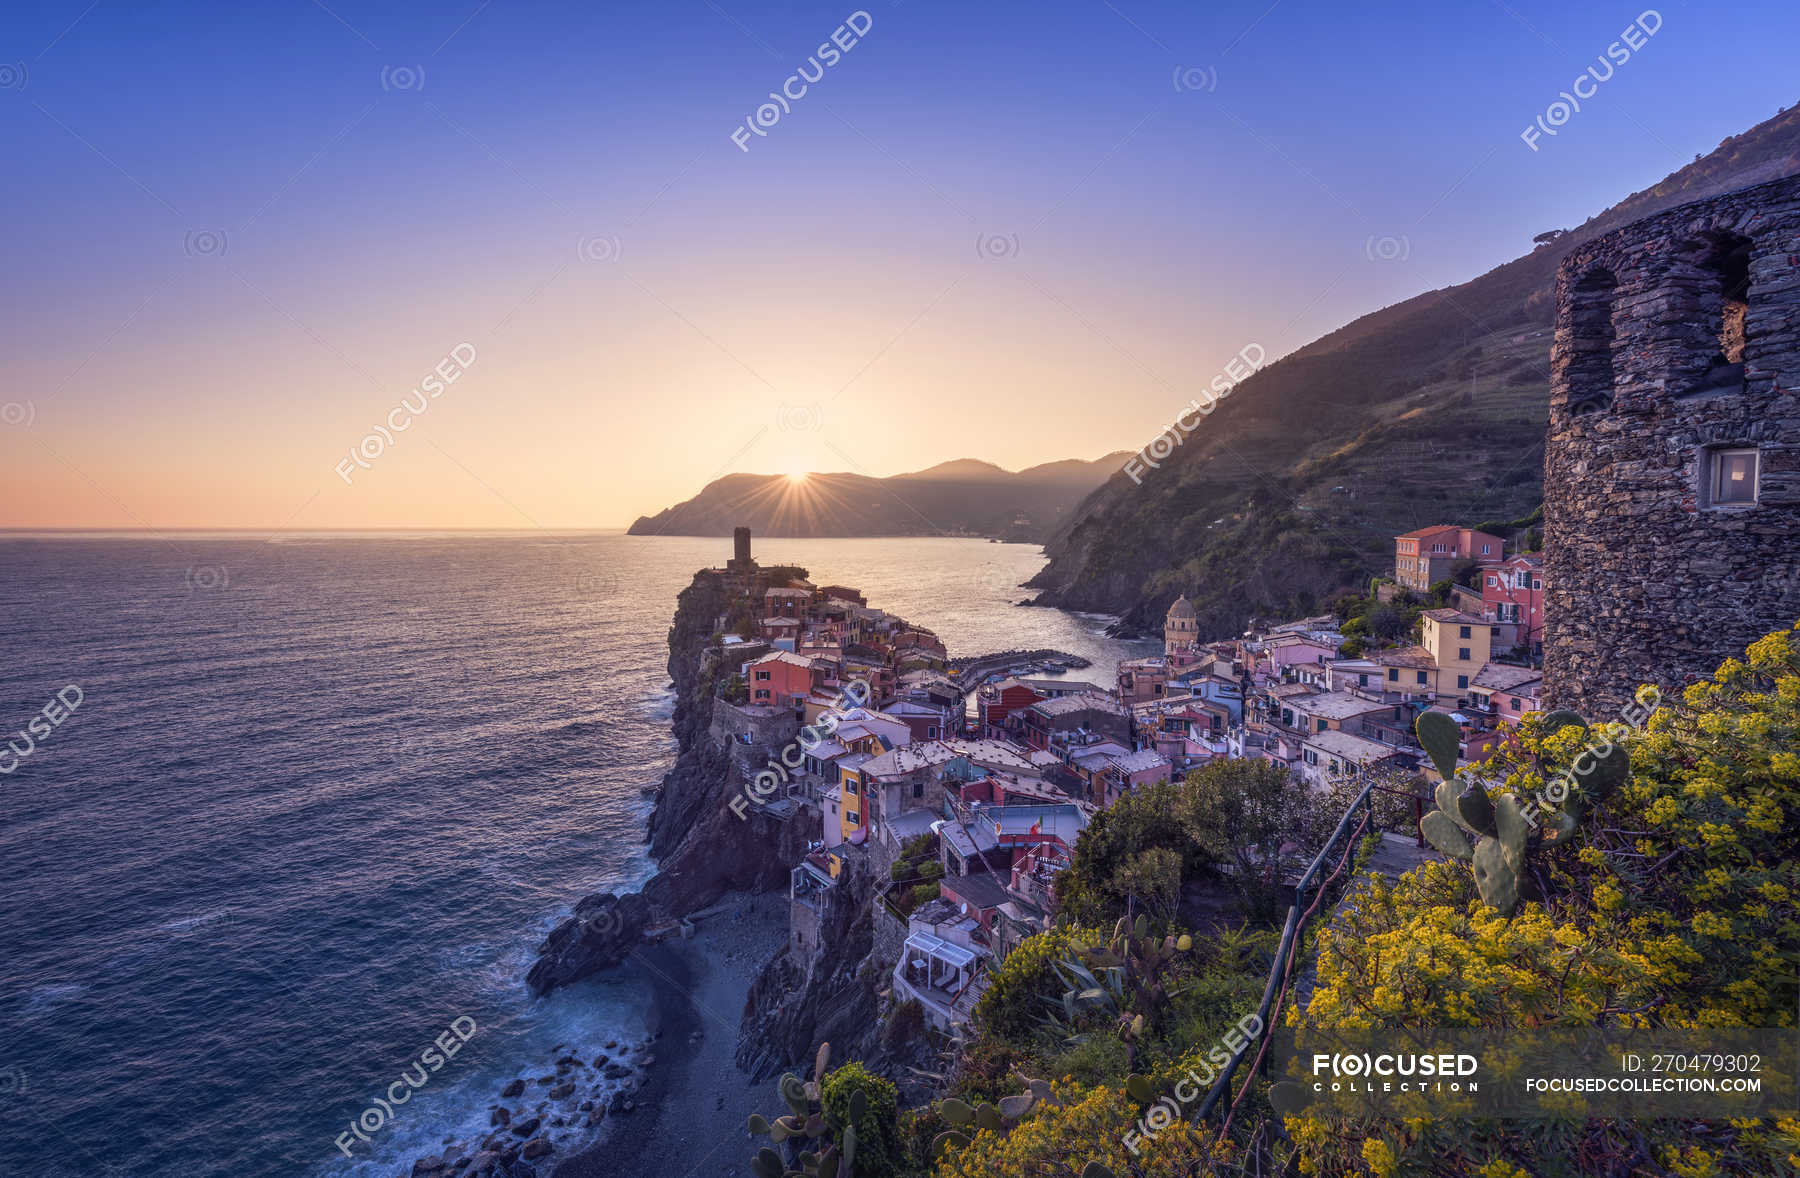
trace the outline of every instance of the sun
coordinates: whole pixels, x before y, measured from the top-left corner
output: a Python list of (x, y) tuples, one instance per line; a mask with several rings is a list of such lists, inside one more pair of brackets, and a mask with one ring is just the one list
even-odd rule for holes
[(788, 473), (786, 479), (790, 486), (797, 486), (805, 483), (809, 477), (807, 472), (796, 470)]

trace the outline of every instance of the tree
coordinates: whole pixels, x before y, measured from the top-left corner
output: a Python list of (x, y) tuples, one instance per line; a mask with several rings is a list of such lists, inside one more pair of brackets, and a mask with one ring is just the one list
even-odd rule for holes
[(1382, 602), (1363, 616), (1368, 633), (1377, 638), (1389, 642), (1397, 642), (1410, 634), (1416, 617), (1414, 612), (1396, 604)]
[(1077, 922), (1107, 928), (1128, 910), (1141, 911), (1146, 900), (1133, 889), (1153, 881), (1141, 873), (1150, 863), (1140, 860), (1137, 873), (1126, 870), (1135, 857), (1149, 850), (1166, 849), (1179, 860), (1181, 880), (1197, 877), (1213, 862), (1174, 818), (1182, 788), (1169, 782), (1135, 790), (1095, 816), (1076, 842), (1069, 868), (1057, 879), (1056, 892), (1061, 911)]
[(1118, 873), (1119, 885), (1158, 921), (1173, 919), (1181, 899), (1182, 869), (1181, 855), (1167, 848), (1153, 848), (1131, 856)]
[(1278, 913), (1284, 855), (1290, 858), (1303, 851), (1308, 857), (1331, 821), (1323, 797), (1284, 767), (1259, 759), (1214, 760), (1187, 777), (1179, 816), (1183, 827), (1211, 855), (1233, 866), (1234, 880), (1248, 915), (1272, 920)]

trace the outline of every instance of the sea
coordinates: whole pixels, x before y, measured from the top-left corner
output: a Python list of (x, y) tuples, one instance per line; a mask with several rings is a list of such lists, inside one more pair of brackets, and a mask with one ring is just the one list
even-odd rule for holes
[[(653, 785), (674, 760), (666, 640), (676, 596), (698, 568), (724, 564), (730, 540), (543, 532), (0, 534), (0, 1078), (0, 1175), (159, 1178), (370, 1178), (406, 1172), (413, 1159), (487, 1131), (489, 1104), (509, 1077), (543, 1071), (559, 1047), (641, 1036), (652, 1002), (646, 983), (619, 973), (532, 1000), (522, 982), (541, 937), (586, 893), (635, 888), (655, 871), (642, 839)], [(1037, 547), (958, 539), (757, 540), (759, 560), (807, 566), (816, 582), (859, 586), (872, 603), (937, 632), (954, 655), (1045, 646), (1084, 655), (1096, 665), (1070, 676), (1110, 685), (1117, 661), (1148, 648), (1106, 637), (1107, 618), (1016, 605), (1043, 559)], [(446, 1032), (458, 1049), (348, 1157), (337, 1142)]]

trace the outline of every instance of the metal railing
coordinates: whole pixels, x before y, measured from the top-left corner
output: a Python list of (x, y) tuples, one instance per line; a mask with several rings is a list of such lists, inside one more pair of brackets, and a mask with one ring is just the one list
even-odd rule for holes
[(1346, 870), (1358, 840), (1373, 821), (1373, 796), (1376, 791), (1395, 792), (1372, 782), (1365, 786), (1345, 811), (1335, 830), (1296, 883), (1294, 903), (1289, 909), (1258, 1012), (1260, 1031), (1235, 1053), (1210, 1088), (1193, 1121), (1203, 1123), (1230, 1093), (1232, 1079), (1245, 1059), (1254, 1051), (1255, 1059), (1236, 1098), (1230, 1103), (1220, 1133), (1228, 1132), (1231, 1119), (1260, 1068), (1274, 1029), (1272, 1024), (1284, 1005), (1304, 925), (1318, 909), (1327, 888)]

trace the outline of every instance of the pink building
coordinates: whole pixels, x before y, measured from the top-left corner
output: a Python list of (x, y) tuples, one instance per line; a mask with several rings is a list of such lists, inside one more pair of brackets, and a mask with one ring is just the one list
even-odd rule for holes
[(746, 670), (749, 703), (756, 706), (801, 708), (813, 690), (818, 670), (811, 659), (784, 652), (776, 652), (749, 664)]
[(1268, 641), (1265, 656), (1267, 669), (1271, 675), (1279, 677), (1282, 671), (1289, 666), (1310, 666), (1336, 657), (1338, 647), (1304, 635), (1294, 634), (1273, 635)]
[(1534, 652), (1541, 651), (1543, 636), (1543, 615), (1545, 584), (1542, 554), (1531, 553), (1514, 556), (1482, 572), (1483, 619), (1502, 625), (1502, 643), (1510, 637), (1512, 645), (1525, 647)]

